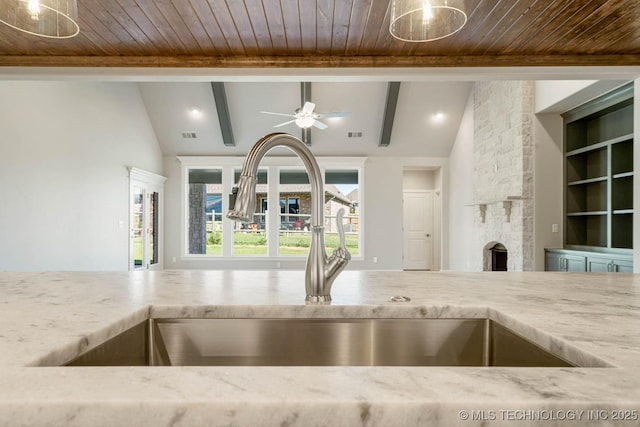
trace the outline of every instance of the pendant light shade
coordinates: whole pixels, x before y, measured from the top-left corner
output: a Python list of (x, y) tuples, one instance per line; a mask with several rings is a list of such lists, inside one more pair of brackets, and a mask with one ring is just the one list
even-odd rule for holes
[(458, 32), (466, 24), (467, 18), (464, 5), (464, 0), (392, 0), (390, 32), (393, 37), (406, 42), (423, 42), (439, 40)]
[(79, 28), (77, 21), (77, 0), (0, 0), (0, 22), (18, 30), (37, 36), (52, 38), (70, 38), (78, 34)]

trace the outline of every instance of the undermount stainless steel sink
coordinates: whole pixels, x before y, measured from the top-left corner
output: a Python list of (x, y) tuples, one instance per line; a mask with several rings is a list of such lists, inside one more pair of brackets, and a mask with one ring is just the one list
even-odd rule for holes
[(66, 364), (68, 366), (500, 366), (529, 367), (568, 367), (573, 365), (489, 319), (311, 319), (295, 318), (285, 319), (225, 318), (221, 319), (150, 319), (118, 335)]

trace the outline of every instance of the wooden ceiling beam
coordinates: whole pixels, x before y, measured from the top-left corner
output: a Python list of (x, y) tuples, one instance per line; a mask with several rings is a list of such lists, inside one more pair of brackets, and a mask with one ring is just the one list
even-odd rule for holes
[(224, 145), (232, 147), (235, 146), (235, 142), (233, 134), (232, 127), (225, 89), (223, 82), (212, 82), (211, 84), (215, 103)]
[[(301, 82), (301, 104), (300, 109), (304, 106), (305, 102), (311, 102), (311, 82)], [(302, 141), (309, 146), (311, 146), (311, 128), (301, 128), (302, 136)]]
[(400, 82), (389, 82), (388, 85), (383, 120), (379, 145), (381, 147), (386, 147), (390, 145), (392, 131), (398, 99), (400, 87)]
[(30, 67), (150, 67), (163, 68), (167, 67), (178, 68), (332, 68), (336, 67), (355, 68), (382, 67), (390, 68), (407, 67), (421, 68), (462, 67), (476, 68), (481, 67), (531, 67), (554, 66), (640, 66), (640, 54), (613, 55), (609, 54), (592, 54), (588, 55), (490, 55), (470, 56), (466, 55), (454, 56), (335, 56), (242, 57), (172, 56), (92, 56), (0, 55), (0, 66), (15, 67), (21, 66)]

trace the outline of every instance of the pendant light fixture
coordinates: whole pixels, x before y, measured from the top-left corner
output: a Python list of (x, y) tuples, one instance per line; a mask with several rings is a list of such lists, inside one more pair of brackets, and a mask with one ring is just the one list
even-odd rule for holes
[(79, 27), (77, 23), (77, 0), (0, 0), (0, 22), (20, 31), (37, 36), (60, 39), (73, 37), (79, 33)]
[(392, 36), (406, 42), (425, 42), (438, 40), (449, 36), (459, 31), (467, 23), (467, 16), (464, 10), (464, 0), (392, 0), (391, 21), (389, 29)]

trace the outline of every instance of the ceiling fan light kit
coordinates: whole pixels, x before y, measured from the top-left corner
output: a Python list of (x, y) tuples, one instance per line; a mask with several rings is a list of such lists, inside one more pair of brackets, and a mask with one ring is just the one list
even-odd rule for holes
[(264, 111), (260, 111), (260, 113), (290, 117), (293, 119), (273, 126), (275, 127), (279, 127), (294, 123), (302, 129), (307, 129), (313, 127), (323, 130), (328, 128), (328, 125), (318, 120), (320, 118), (325, 118), (348, 117), (352, 113), (344, 112), (318, 113), (314, 111), (315, 107), (315, 103), (311, 102), (305, 102), (302, 108), (295, 110), (294, 114), (290, 114)]
[(315, 119), (312, 117), (300, 117), (295, 119), (295, 124), (304, 129), (312, 127), (314, 125)]
[(407, 42), (426, 42), (438, 40), (455, 34), (463, 28), (467, 21), (464, 4), (464, 0), (392, 0), (390, 31), (391, 35), (397, 39)]
[(0, 0), (0, 22), (20, 31), (37, 36), (56, 39), (72, 38), (79, 33), (77, 6), (76, 0)]

